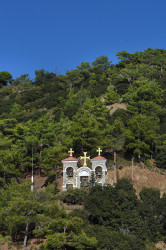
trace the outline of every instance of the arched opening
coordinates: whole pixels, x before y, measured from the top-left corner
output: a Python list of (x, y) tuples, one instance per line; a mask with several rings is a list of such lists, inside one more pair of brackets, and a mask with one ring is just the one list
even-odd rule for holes
[(69, 179), (73, 178), (73, 168), (72, 167), (68, 167), (66, 171), (67, 176)]
[(97, 166), (95, 170), (96, 179), (98, 179), (102, 178), (102, 167), (101, 166)]

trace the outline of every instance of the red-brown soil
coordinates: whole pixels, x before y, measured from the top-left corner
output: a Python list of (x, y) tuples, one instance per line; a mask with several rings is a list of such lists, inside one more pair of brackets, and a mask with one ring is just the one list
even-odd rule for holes
[[(40, 175), (39, 173), (39, 169), (36, 167), (34, 170), (34, 191), (41, 191), (44, 187), (45, 189), (45, 182), (47, 182), (48, 178), (43, 170), (42, 169)], [(59, 191), (60, 190), (62, 189), (63, 179), (62, 173), (62, 169), (61, 167), (57, 167), (57, 172), (56, 170), (57, 175), (57, 179)], [(31, 173), (29, 173), (25, 176), (22, 177), (31, 181)]]
[[(162, 175), (156, 172), (151, 171), (146, 168), (142, 168), (138, 166), (133, 166), (133, 181), (132, 178), (132, 170), (131, 166), (129, 167), (125, 167), (121, 170), (118, 169), (117, 172), (117, 177), (118, 179), (125, 178), (131, 179), (133, 183), (134, 187), (136, 191), (137, 195), (139, 195), (139, 193), (142, 189), (143, 187), (152, 188), (156, 188), (160, 190), (161, 194), (166, 193), (166, 175), (164, 174)], [(113, 185), (114, 181), (114, 171), (109, 169), (107, 179), (108, 184), (109, 184)]]

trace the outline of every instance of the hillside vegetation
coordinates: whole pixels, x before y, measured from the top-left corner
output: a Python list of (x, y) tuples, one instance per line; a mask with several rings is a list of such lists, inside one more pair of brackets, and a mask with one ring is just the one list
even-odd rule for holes
[[(83, 202), (85, 210), (68, 215), (57, 204), (57, 187), (48, 185), (46, 190), (40, 192), (36, 195), (30, 191), (30, 184), (24, 179), (32, 169), (32, 155), (34, 165), (40, 175), (42, 169), (51, 181), (56, 179), (58, 169), (62, 166), (61, 160), (66, 157), (68, 149), (72, 147), (74, 151), (75, 157), (79, 157), (86, 150), (91, 157), (96, 156), (96, 147), (102, 147), (102, 154), (111, 162), (115, 151), (128, 162), (133, 156), (136, 162), (142, 162), (150, 166), (152, 158), (158, 168), (166, 169), (166, 49), (148, 49), (143, 52), (128, 53), (124, 51), (116, 53), (120, 61), (115, 65), (105, 56), (101, 56), (91, 63), (85, 61), (75, 69), (67, 71), (65, 75), (60, 75), (40, 69), (35, 71), (35, 79), (30, 79), (28, 74), (24, 74), (14, 80), (8, 71), (0, 71), (0, 222), (0, 242), (23, 242), (27, 245), (27, 237), (36, 237), (40, 240), (45, 238), (45, 243), (41, 244), (41, 249), (144, 249), (147, 245), (160, 239), (165, 240), (166, 226), (166, 209), (165, 196), (160, 198), (159, 191), (151, 189), (144, 190), (140, 202), (136, 197), (132, 184), (121, 180), (116, 188), (109, 187), (102, 190), (98, 187), (90, 187), (89, 191), (83, 195)], [(104, 196), (115, 203), (104, 201)], [(102, 236), (106, 238), (106, 245), (103, 245)]]

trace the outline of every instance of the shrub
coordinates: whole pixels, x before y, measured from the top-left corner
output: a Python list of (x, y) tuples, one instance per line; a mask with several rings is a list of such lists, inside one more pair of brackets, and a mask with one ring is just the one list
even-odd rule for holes
[(79, 189), (75, 188), (77, 189), (68, 189), (68, 190), (61, 193), (60, 196), (60, 200), (64, 202), (64, 203), (71, 204), (79, 204), (79, 205), (83, 204), (84, 199), (87, 193), (87, 189)]

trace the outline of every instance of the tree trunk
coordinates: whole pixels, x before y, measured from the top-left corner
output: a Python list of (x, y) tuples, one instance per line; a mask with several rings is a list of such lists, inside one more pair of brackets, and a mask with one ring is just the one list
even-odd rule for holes
[(134, 174), (133, 167), (134, 163), (133, 165), (134, 159), (132, 156), (132, 177), (131, 178), (133, 182), (133, 176)]
[(28, 236), (29, 224), (27, 223), (26, 225), (25, 234), (23, 248), (25, 250), (26, 249), (27, 241)]
[(117, 172), (116, 163), (114, 161), (114, 184), (118, 183), (117, 182)]
[(162, 78), (163, 68), (161, 66), (160, 73), (160, 80)]

